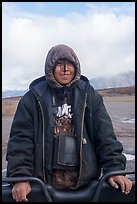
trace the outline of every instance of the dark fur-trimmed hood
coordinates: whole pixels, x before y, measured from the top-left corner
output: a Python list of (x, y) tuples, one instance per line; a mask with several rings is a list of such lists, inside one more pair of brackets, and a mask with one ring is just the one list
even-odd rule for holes
[(76, 73), (74, 79), (68, 84), (65, 86), (69, 87), (73, 84), (74, 84), (79, 80), (81, 75), (80, 64), (79, 60), (77, 56), (73, 50), (69, 47), (65, 45), (61, 44), (60, 44), (51, 48), (48, 53), (47, 56), (45, 63), (45, 75), (47, 80), (48, 80), (49, 85), (56, 88), (60, 88), (64, 87), (55, 80), (53, 73), (53, 71), (57, 62), (61, 59), (66, 59), (72, 62), (74, 65)]

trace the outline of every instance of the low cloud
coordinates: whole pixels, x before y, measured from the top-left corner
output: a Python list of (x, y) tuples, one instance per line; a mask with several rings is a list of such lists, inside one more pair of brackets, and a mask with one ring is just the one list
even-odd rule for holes
[(134, 16), (121, 14), (116, 14), (113, 10), (102, 12), (95, 9), (93, 13), (93, 8), (89, 8), (87, 14), (76, 13), (78, 12), (68, 13), (63, 16), (52, 16), (36, 15), (28, 13), (19, 13), (15, 7), (8, 11), (3, 9), (2, 36), (2, 59), (3, 63), (2, 65), (3, 89), (24, 89), (28, 88), (30, 82), (37, 77), (44, 75), (44, 65), (46, 56), (50, 48), (55, 45), (62, 43), (66, 44), (74, 49), (81, 63), (82, 74), (86, 75), (89, 79), (95, 77), (111, 75), (135, 69), (135, 21)]

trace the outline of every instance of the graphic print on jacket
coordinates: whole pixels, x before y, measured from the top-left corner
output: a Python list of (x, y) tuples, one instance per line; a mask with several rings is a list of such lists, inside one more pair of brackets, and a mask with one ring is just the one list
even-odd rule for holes
[[(77, 137), (75, 133), (75, 130), (73, 122), (73, 117), (72, 108), (70, 102), (69, 104), (66, 97), (63, 103), (62, 101), (62, 105), (58, 105), (54, 103), (53, 108), (54, 122), (54, 152), (53, 167), (54, 171), (53, 176), (53, 181), (52, 185), (57, 188), (64, 188), (69, 187), (67, 188), (75, 187), (76, 184), (78, 179), (78, 160)], [(53, 99), (55, 103), (55, 99), (54, 96)]]
[(56, 138), (58, 136), (65, 136), (65, 135), (69, 136), (73, 136), (75, 134), (74, 132), (74, 128), (72, 124), (72, 118), (71, 105), (69, 105), (66, 103), (65, 103), (61, 106), (57, 107), (57, 113), (55, 119), (55, 134)]

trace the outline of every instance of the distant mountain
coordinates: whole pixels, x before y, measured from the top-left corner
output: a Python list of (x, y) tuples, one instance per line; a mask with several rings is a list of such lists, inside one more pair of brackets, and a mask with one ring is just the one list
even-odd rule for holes
[(99, 77), (90, 79), (91, 86), (92, 84), (94, 88), (97, 89), (111, 88), (122, 87), (134, 86), (135, 84), (135, 72), (133, 71), (128, 71), (130, 72), (123, 73), (116, 75), (108, 77)]
[(6, 90), (8, 91), (3, 91), (2, 94), (2, 98), (5, 98), (18, 96), (22, 96), (28, 91), (26, 90)]
[[(114, 76), (106, 77), (101, 77), (90, 79), (91, 86), (92, 84), (95, 89), (97, 89), (112, 88), (123, 87), (134, 86), (135, 84), (135, 72), (133, 71), (128, 71), (130, 72), (119, 74)], [(2, 98), (13, 97), (19, 96), (23, 96), (28, 90), (10, 90), (2, 92)]]

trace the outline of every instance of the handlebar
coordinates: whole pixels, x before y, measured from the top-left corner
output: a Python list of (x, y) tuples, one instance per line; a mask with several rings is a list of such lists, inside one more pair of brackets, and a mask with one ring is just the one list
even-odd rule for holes
[[(41, 186), (42, 192), (43, 192), (45, 197), (48, 203), (49, 202), (53, 202), (51, 198), (50, 194), (47, 187), (49, 185), (45, 183), (41, 180), (35, 177), (5, 177), (7, 178), (2, 178), (2, 185), (4, 181), (4, 183), (14, 183), (22, 181), (22, 182), (25, 181), (35, 182), (39, 184)], [(122, 175), (135, 174), (135, 171), (129, 171), (122, 170), (118, 171), (115, 171), (107, 173), (101, 176), (98, 180), (98, 184), (92, 201), (94, 202), (98, 202), (99, 196), (103, 186), (103, 184), (109, 177), (117, 175)]]

